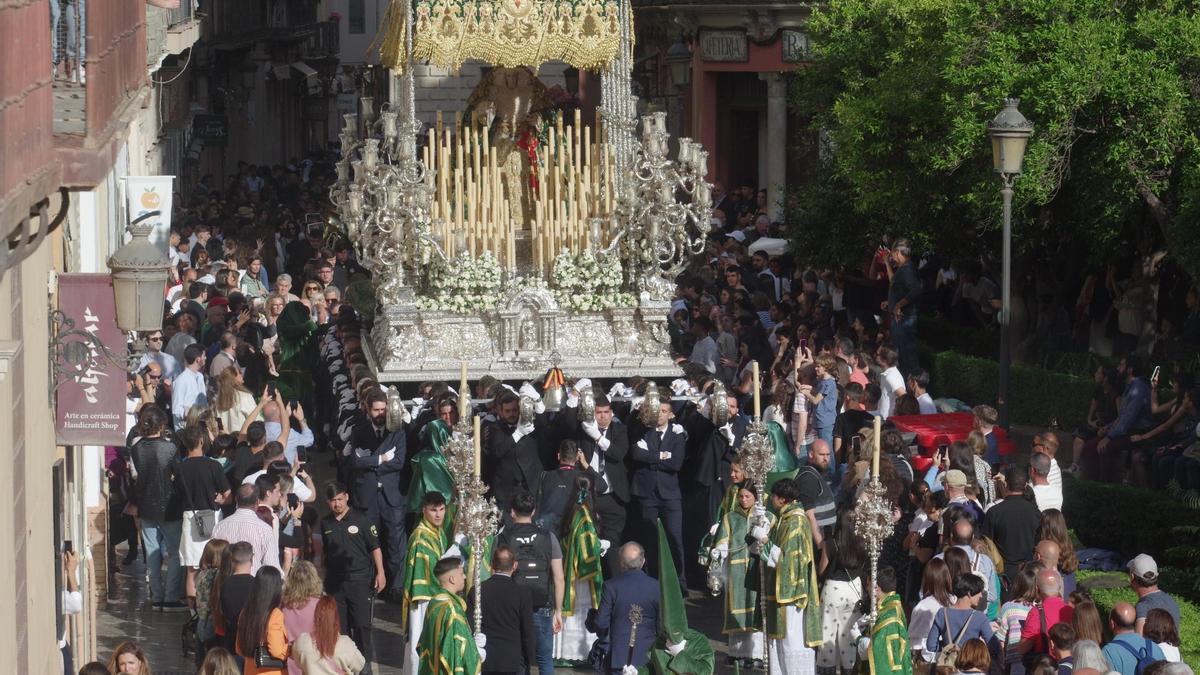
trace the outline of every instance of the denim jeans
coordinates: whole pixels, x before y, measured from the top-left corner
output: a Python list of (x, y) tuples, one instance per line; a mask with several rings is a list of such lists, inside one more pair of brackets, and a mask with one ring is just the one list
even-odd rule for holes
[[(182, 521), (159, 522), (141, 519), (142, 539), (149, 576), (150, 594), (153, 602), (177, 602), (181, 600), (184, 592), (184, 578), (179, 551), (182, 529)], [(162, 566), (165, 558), (167, 570), (165, 585), (162, 576)]]
[[(554, 673), (553, 658), (554, 644), (553, 621), (553, 613), (549, 607), (535, 610), (533, 614), (533, 622), (536, 634), (536, 658), (539, 675), (550, 675)], [(532, 668), (526, 668), (526, 675), (532, 672)]]
[(898, 353), (898, 366), (901, 372), (906, 375), (918, 366), (917, 353), (917, 316), (915, 311), (908, 316), (891, 324), (891, 340)]

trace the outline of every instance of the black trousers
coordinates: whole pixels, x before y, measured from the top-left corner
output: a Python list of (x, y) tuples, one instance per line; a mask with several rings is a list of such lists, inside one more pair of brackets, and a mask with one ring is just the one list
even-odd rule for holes
[[(652, 542), (657, 541), (657, 528), (656, 523), (661, 517), (681, 589), (687, 590), (684, 560), (684, 554), (682, 534), (682, 499), (639, 498), (642, 524), (645, 539), (641, 541)], [(657, 551), (655, 556), (647, 562), (647, 571), (652, 574), (656, 573), (658, 568), (657, 546), (646, 546), (648, 555), (651, 550)]]
[(604, 557), (604, 568), (609, 579), (619, 573), (619, 547), (625, 542), (624, 535), (627, 517), (627, 509), (625, 504), (613, 493), (597, 496), (594, 501), (595, 510), (598, 518), (598, 537), (610, 541), (610, 549)]
[(372, 579), (339, 580), (333, 584), (326, 583), (326, 591), (336, 600), (340, 621), (344, 632), (350, 636), (366, 659), (367, 663), (362, 673), (370, 675), (370, 664), (373, 658), (371, 635), (371, 627), (373, 616), (373, 604), (374, 596)]
[(398, 507), (389, 505), (381, 491), (376, 493), (374, 501), (361, 511), (377, 531), (383, 551), (384, 565), (389, 589), (394, 584), (402, 584), (407, 546), (407, 531), (405, 527), (406, 508), (402, 506)]

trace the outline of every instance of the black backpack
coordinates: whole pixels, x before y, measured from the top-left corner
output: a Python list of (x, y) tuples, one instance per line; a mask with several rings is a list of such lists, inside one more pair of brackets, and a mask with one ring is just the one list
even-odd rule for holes
[(532, 605), (535, 610), (548, 607), (552, 600), (553, 579), (550, 567), (553, 553), (551, 535), (541, 528), (531, 523), (515, 523), (504, 528), (497, 538), (497, 545), (509, 547), (516, 556), (518, 565), (514, 578), (519, 584), (529, 589), (532, 597)]

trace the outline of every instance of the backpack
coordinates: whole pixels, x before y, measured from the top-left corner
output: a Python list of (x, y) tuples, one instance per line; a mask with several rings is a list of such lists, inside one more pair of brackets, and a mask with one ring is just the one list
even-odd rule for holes
[(515, 554), (518, 565), (514, 578), (518, 584), (529, 589), (532, 597), (532, 605), (535, 610), (551, 606), (553, 582), (550, 568), (553, 549), (550, 534), (532, 523), (515, 523), (503, 529), (497, 539), (497, 546), (508, 546)]
[(1141, 650), (1136, 650), (1126, 642), (1114, 639), (1110, 644), (1115, 644), (1120, 646), (1126, 650), (1134, 656), (1136, 660), (1135, 675), (1143, 675), (1144, 670), (1151, 664), (1156, 661), (1153, 655), (1153, 643), (1149, 638), (1145, 638), (1145, 647)]
[[(956, 663), (960, 649), (960, 644), (969, 626), (971, 617), (969, 616), (954, 641), (944, 645), (939, 651), (936, 658), (936, 666), (947, 666), (957, 670)], [(945, 631), (941, 637), (946, 638), (949, 628), (948, 610), (944, 608), (943, 613), (945, 621)], [(971, 610), (973, 615), (975, 610)]]

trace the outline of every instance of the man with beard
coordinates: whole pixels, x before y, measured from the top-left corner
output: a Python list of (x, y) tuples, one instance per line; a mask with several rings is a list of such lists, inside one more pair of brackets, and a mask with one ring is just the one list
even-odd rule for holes
[(348, 458), (352, 479), (351, 492), (353, 504), (379, 532), (384, 540), (386, 565), (389, 585), (402, 578), (402, 566), (404, 562), (406, 537), (404, 525), (406, 503), (401, 485), (401, 474), (406, 464), (406, 445), (404, 429), (391, 432), (386, 429), (387, 398), (383, 391), (376, 389), (367, 394), (362, 412), (355, 421), (350, 437)]
[(372, 594), (383, 590), (386, 583), (382, 556), (375, 526), (369, 523), (364, 516), (350, 508), (347, 491), (344, 485), (331, 481), (324, 490), (331, 515), (321, 521), (322, 546), (325, 569), (325, 591), (336, 600), (342, 625), (369, 662), (371, 657), (371, 610)]
[(537, 420), (524, 423), (520, 421), (520, 397), (507, 389), (496, 400), (497, 419), (487, 425), (483, 432), (483, 481), (491, 487), (500, 513), (507, 519), (513, 495), (521, 491), (533, 493), (540, 483), (545, 464), (539, 455), (539, 435), (537, 427)]

